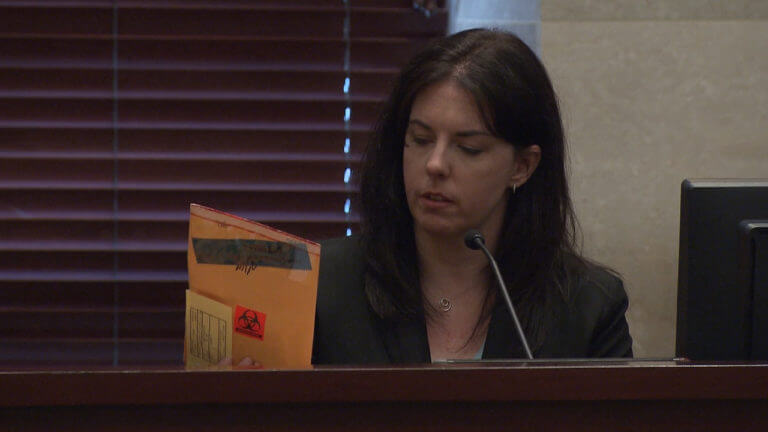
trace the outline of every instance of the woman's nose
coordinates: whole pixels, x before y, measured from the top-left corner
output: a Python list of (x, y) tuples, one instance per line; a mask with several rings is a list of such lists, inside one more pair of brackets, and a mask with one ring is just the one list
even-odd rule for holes
[(426, 163), (426, 170), (429, 175), (436, 176), (446, 176), (450, 171), (450, 164), (448, 158), (448, 146), (442, 143), (438, 142), (434, 146), (428, 156)]

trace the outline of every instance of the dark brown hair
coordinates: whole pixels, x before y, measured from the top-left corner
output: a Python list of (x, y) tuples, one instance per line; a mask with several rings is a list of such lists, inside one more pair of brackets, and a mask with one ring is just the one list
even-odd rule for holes
[(506, 213), (495, 256), (533, 348), (543, 341), (548, 305), (554, 296), (567, 296), (568, 262), (585, 263), (574, 252), (575, 221), (566, 178), (564, 133), (556, 96), (546, 71), (534, 52), (517, 37), (505, 32), (478, 29), (465, 31), (433, 42), (413, 58), (402, 70), (385, 105), (364, 156), (360, 185), (362, 213), (362, 241), (366, 264), (366, 290), (372, 309), (384, 319), (424, 314), (412, 220), (405, 197), (402, 162), (404, 141), (412, 104), (417, 94), (429, 85), (448, 79), (454, 80), (474, 97), (490, 132), (519, 149), (536, 144), (541, 148), (541, 161), (529, 180), (509, 196)]

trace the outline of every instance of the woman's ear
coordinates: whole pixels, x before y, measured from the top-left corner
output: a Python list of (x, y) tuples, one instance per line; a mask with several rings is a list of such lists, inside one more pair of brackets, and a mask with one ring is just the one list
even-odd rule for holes
[(516, 150), (515, 155), (515, 164), (512, 177), (510, 182), (509, 187), (515, 189), (523, 185), (532, 175), (538, 166), (541, 159), (541, 148), (537, 145), (531, 145), (522, 149)]

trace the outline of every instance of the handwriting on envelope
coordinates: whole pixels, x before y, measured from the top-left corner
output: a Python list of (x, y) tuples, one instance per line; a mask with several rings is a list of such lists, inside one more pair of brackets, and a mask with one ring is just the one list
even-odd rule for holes
[(232, 311), (230, 307), (188, 290), (186, 294), (186, 302), (187, 306), (186, 315), (185, 347), (188, 347), (186, 358), (186, 364), (190, 367), (202, 367), (218, 363), (225, 358), (232, 358)]

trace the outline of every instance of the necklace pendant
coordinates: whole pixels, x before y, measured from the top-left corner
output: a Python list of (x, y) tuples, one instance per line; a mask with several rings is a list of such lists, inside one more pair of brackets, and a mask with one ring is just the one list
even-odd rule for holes
[(439, 306), (440, 308), (443, 312), (447, 312), (451, 310), (452, 306), (451, 302), (446, 298), (442, 298), (439, 302)]

